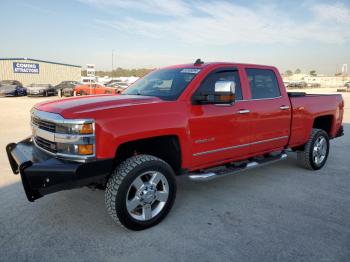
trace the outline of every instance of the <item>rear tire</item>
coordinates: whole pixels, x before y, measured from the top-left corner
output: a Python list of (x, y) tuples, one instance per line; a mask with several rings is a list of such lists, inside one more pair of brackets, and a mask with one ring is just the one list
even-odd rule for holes
[(176, 184), (175, 175), (171, 167), (164, 161), (154, 156), (148, 155), (136, 155), (122, 162), (113, 172), (107, 183), (105, 194), (105, 201), (108, 212), (115, 222), (132, 230), (142, 230), (153, 226), (159, 223), (166, 217), (173, 205), (176, 195)]
[(313, 129), (309, 139), (305, 145), (303, 151), (297, 151), (297, 158), (299, 162), (304, 168), (312, 170), (318, 170), (322, 168), (325, 164), (327, 160), (329, 153), (329, 139), (328, 135), (324, 130), (318, 129)]

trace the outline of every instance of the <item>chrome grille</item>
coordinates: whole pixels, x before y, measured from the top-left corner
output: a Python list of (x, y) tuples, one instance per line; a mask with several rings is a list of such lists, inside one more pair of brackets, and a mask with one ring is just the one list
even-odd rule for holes
[(56, 131), (56, 127), (55, 123), (54, 123), (47, 121), (34, 117), (32, 117), (32, 124), (33, 124), (37, 126), (41, 129), (54, 133)]
[(48, 151), (52, 153), (57, 153), (57, 146), (55, 142), (52, 142), (40, 137), (35, 137), (32, 139), (34, 139), (36, 144), (43, 149)]

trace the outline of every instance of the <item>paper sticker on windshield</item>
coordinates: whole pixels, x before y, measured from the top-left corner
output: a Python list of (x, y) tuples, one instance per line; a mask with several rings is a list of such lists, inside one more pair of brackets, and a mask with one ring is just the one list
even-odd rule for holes
[(196, 74), (200, 72), (200, 69), (192, 68), (186, 68), (184, 69), (183, 69), (179, 72), (184, 73)]

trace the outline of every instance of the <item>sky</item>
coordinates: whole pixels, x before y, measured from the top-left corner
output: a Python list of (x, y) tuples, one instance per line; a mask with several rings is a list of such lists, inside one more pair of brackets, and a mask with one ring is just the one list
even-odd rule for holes
[(327, 74), (334, 74), (336, 67), (346, 63), (350, 64), (350, 0), (342, 1), (324, 1), (308, 0), (304, 1), (242, 0), (233, 1), (223, 0), (195, 0), (191, 1), (177, 0), (68, 0), (55, 1), (37, 0), (2, 0), (0, 20), (0, 58), (17, 57), (26, 57), (80, 65), (84, 67), (88, 63), (95, 63), (97, 70), (110, 70), (112, 66), (112, 50), (114, 50), (114, 67), (133, 68), (152, 68), (181, 63), (194, 62), (197, 57), (205, 61), (226, 61), (275, 65), (282, 71), (300, 69), (306, 73), (312, 70)]

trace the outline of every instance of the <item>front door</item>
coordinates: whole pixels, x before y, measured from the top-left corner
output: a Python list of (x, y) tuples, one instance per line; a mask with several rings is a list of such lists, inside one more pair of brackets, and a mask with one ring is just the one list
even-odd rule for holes
[(203, 167), (230, 161), (233, 159), (242, 159), (247, 155), (248, 149), (245, 145), (249, 143), (250, 139), (250, 123), (247, 114), (239, 114), (240, 108), (239, 101), (243, 99), (240, 79), (238, 69), (226, 69), (214, 70), (210, 73), (195, 92), (194, 97), (198, 95), (214, 95), (215, 82), (220, 80), (235, 81), (236, 102), (231, 105), (199, 104), (192, 103), (189, 121), (189, 128), (192, 146), (192, 154), (193, 162), (196, 167)]

